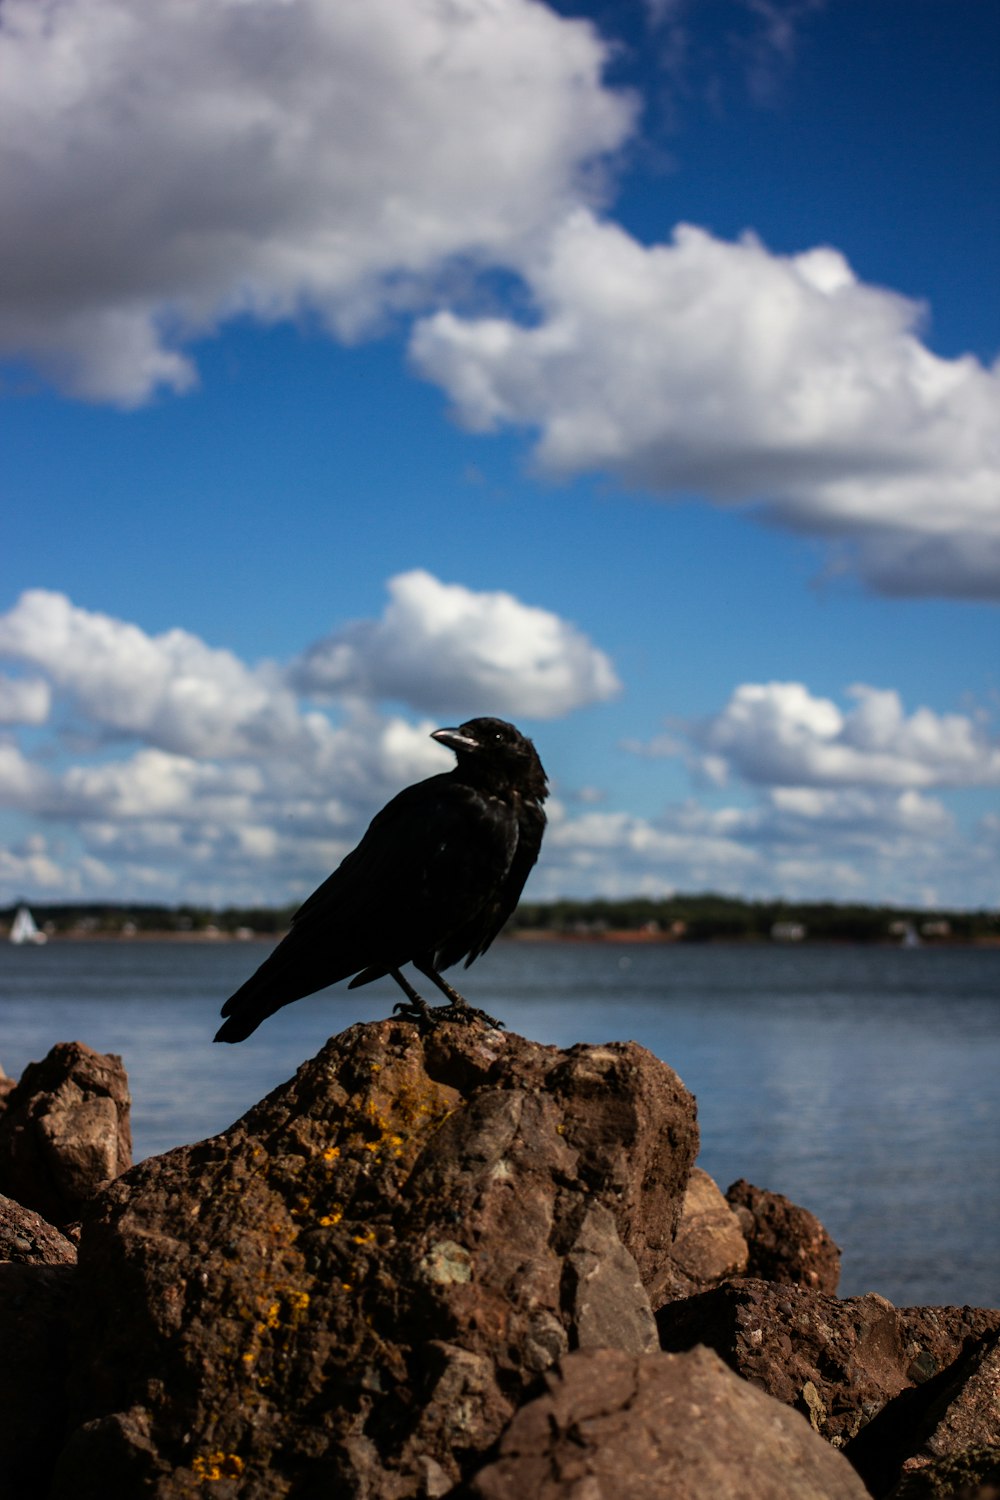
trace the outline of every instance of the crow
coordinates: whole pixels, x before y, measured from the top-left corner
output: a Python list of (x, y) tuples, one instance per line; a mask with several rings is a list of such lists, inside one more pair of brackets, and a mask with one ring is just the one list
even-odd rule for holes
[[(224, 1004), (216, 1041), (240, 1042), (278, 1008), (352, 975), (350, 989), (390, 974), (408, 998), (394, 1008), (427, 1027), (442, 1019), (493, 1019), (472, 1007), (439, 973), (464, 958), (466, 967), (488, 948), (516, 907), (527, 876), (538, 858), (546, 820), (542, 806), (548, 791), (546, 775), (533, 744), (511, 724), (489, 717), (434, 731), (432, 738), (456, 752), (455, 768), (405, 788), (376, 815), (360, 843), (294, 914), (289, 932), (255, 972)], [(431, 1009), (400, 971), (409, 962), (447, 997), (449, 1004)]]

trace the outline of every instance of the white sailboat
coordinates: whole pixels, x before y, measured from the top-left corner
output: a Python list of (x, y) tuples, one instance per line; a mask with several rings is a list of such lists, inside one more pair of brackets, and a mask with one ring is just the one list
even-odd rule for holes
[(44, 944), (47, 940), (47, 936), (43, 931), (39, 930), (29, 909), (26, 905), (21, 905), (17, 910), (9, 934), (9, 941), (15, 945), (30, 944)]

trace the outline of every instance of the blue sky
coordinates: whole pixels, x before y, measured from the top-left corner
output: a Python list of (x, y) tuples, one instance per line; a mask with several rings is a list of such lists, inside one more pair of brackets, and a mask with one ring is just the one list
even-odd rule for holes
[(553, 784), (552, 821), (531, 895), (725, 890), (735, 894), (976, 906), (996, 904), (1000, 557), (1000, 289), (1000, 12), (984, 0), (699, 0), (545, 6), (521, 0), (222, 1), (149, 10), (134, 0), (2, 0), (0, 18), (0, 408), (4, 537), (0, 566), (0, 899), (280, 902), (304, 896), (343, 855), (393, 790), (448, 764), (428, 730), (483, 711), (511, 717), (535, 737)]

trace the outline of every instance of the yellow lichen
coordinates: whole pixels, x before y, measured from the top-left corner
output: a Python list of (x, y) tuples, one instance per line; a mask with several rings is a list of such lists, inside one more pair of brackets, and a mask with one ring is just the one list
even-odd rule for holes
[(236, 1454), (219, 1451), (203, 1456), (196, 1456), (192, 1463), (192, 1472), (199, 1483), (207, 1483), (227, 1479), (239, 1478), (242, 1474), (245, 1466), (243, 1460)]

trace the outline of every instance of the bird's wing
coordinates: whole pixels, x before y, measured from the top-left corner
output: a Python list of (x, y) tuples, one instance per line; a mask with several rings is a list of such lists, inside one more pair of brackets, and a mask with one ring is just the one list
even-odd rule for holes
[(434, 951), (447, 934), (468, 922), (506, 875), (518, 837), (512, 811), (499, 812), (492, 802), (446, 773), (405, 789), (376, 816), (358, 846), (296, 912), (290, 932), (244, 985), (224, 1005), (222, 1014), (234, 1018), (222, 1030), (226, 1039), (238, 1040), (280, 1007), (363, 969), (382, 974), (409, 961), (414, 954)]
[(292, 929), (330, 924), (367, 935), (369, 914), (377, 914), (377, 933), (371, 936), (376, 946), (405, 951), (399, 962), (435, 943), (440, 934), (462, 924), (506, 877), (517, 846), (517, 826), (511, 810), (445, 774), (405, 789), (376, 816), (359, 845), (295, 913)]
[(516, 909), (526, 880), (538, 858), (546, 823), (545, 813), (536, 801), (518, 798), (516, 818), (518, 838), (506, 875), (489, 899), (438, 955), (440, 968), (446, 968), (464, 958), (466, 967), (487, 950)]

